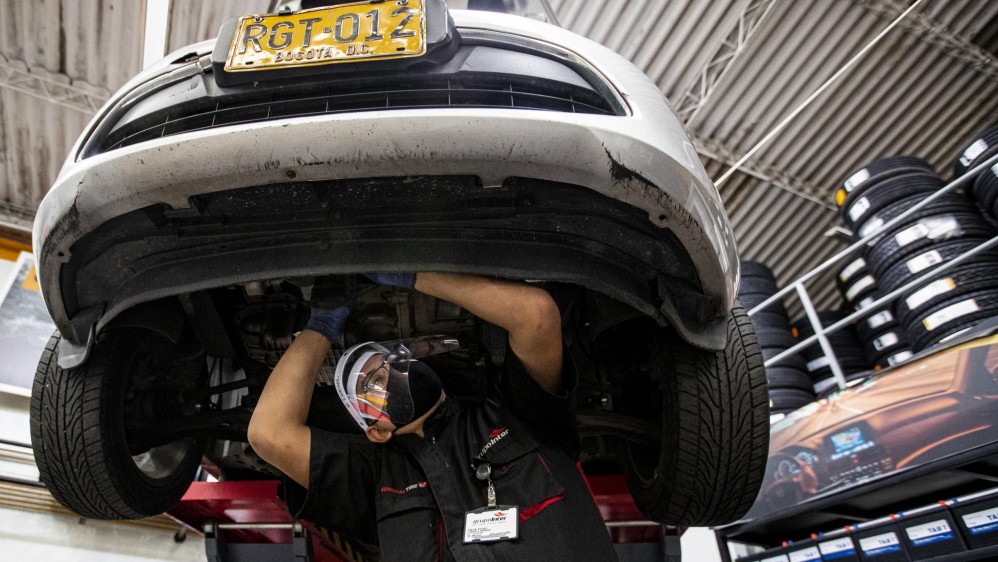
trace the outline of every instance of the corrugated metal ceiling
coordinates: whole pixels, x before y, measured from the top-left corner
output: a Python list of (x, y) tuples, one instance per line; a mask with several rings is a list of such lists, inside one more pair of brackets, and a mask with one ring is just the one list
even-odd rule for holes
[[(781, 282), (791, 281), (843, 249), (845, 245), (823, 235), (828, 229), (841, 224), (831, 204), (835, 185), (867, 162), (891, 154), (913, 154), (929, 160), (944, 177), (950, 178), (954, 157), (973, 135), (994, 122), (998, 105), (996, 74), (974, 62), (959, 48), (990, 25), (993, 30), (998, 3), (981, 0), (948, 1), (926, 0), (916, 10), (917, 22), (896, 28), (751, 160), (754, 168), (767, 172), (761, 175), (793, 178), (792, 185), (805, 193), (817, 190), (823, 206), (749, 174), (737, 173), (720, 187), (743, 257), (770, 263)], [(720, 178), (732, 160), (745, 153), (857, 53), (910, 4), (873, 0), (810, 2), (777, 0), (758, 30), (737, 57), (689, 129), (700, 146), (719, 147), (727, 159), (704, 157), (711, 177)], [(620, 0), (603, 2), (551, 1), (563, 26), (606, 44), (630, 58), (657, 82), (674, 106), (695, 84), (708, 55), (739, 25), (739, 15), (761, 2), (746, 0), (729, 2)], [(839, 302), (828, 275), (811, 286), (817, 301), (827, 307)]]
[[(720, 188), (744, 257), (771, 263), (782, 282), (790, 281), (844, 247), (822, 233), (840, 223), (830, 203), (835, 184), (867, 162), (890, 154), (914, 154), (929, 160), (947, 178), (957, 151), (978, 131), (994, 122), (998, 105), (998, 64), (992, 56), (970, 43), (977, 37), (984, 48), (995, 45), (998, 2), (987, 0), (924, 0), (909, 19), (890, 33), (834, 85)], [(731, 162), (748, 150), (913, 2), (886, 0), (831, 0), (820, 2), (785, 0), (549, 0), (562, 25), (618, 51), (646, 71), (675, 106), (687, 92), (696, 93), (702, 69), (735, 52), (732, 61), (689, 127), (712, 177), (720, 177)], [(66, 153), (93, 111), (87, 107), (105, 98), (140, 69), (145, 3), (131, 0), (10, 0), (0, 17), (0, 213), (12, 223), (29, 216), (51, 184)], [(172, 0), (168, 31), (168, 51), (215, 36), (224, 18), (266, 10), (268, 0)], [(836, 300), (826, 279), (813, 286), (819, 301), (828, 306)], [(740, 49), (729, 48), (741, 29), (743, 39), (761, 13), (767, 14)]]

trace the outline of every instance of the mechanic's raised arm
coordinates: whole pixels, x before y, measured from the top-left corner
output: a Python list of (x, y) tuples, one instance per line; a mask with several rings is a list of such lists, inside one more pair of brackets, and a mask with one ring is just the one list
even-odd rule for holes
[(508, 331), (510, 348), (520, 360), (529, 375), (545, 390), (552, 393), (560, 393), (563, 355), (560, 311), (552, 297), (543, 289), (525, 283), (470, 275), (427, 272), (421, 272), (416, 275), (414, 288), (423, 293), (448, 301), (461, 307), (482, 319)]
[(308, 488), (311, 445), (311, 431), (306, 423), (316, 379), (333, 340), (337, 339), (350, 312), (355, 288), (354, 279), (331, 276), (319, 279), (313, 288), (310, 301), (312, 306), (310, 317), (306, 326), (283, 355), (269, 377), (252, 415), (248, 429), (248, 441), (261, 457), (304, 487)]
[(270, 375), (252, 415), (248, 430), (248, 440), (257, 454), (304, 487), (308, 487), (311, 434), (306, 422), (316, 378), (330, 345), (330, 341), (320, 333), (304, 329), (284, 354)]

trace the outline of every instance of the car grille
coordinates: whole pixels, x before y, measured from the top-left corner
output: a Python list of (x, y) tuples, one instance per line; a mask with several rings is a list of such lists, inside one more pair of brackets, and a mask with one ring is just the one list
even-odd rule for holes
[(351, 84), (338, 81), (288, 93), (277, 92), (262, 96), (256, 93), (193, 101), (167, 108), (123, 125), (106, 136), (96, 153), (104, 152), (171, 135), (219, 127), (305, 116), (381, 110), (462, 107), (525, 109), (601, 115), (618, 115), (609, 102), (593, 90), (569, 84), (530, 77), (507, 76), (499, 79), (493, 74), (477, 76), (472, 72), (444, 77), (419, 77), (409, 79)]

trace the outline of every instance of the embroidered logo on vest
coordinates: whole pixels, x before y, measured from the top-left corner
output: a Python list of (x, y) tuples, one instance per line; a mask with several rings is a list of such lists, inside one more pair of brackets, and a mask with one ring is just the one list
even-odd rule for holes
[(428, 484), (425, 480), (417, 483), (409, 485), (402, 489), (395, 488), (388, 486), (383, 486), (380, 490), (381, 493), (390, 493), (398, 495), (403, 495), (412, 490), (419, 488), (426, 488)]
[(489, 440), (485, 443), (478, 456), (482, 458), (488, 450), (502, 439), (508, 435), (509, 431), (507, 427), (492, 430), (489, 436)]

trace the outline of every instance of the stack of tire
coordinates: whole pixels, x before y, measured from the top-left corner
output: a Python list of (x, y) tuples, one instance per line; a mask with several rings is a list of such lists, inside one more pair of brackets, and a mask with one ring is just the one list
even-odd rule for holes
[(878, 286), (863, 257), (858, 257), (845, 265), (835, 279), (837, 288), (851, 308), (855, 310), (860, 310), (866, 307), (877, 299), (879, 295)]
[[(992, 127), (977, 135), (961, 152), (954, 164), (954, 177), (959, 178), (998, 153), (998, 127)], [(979, 174), (972, 182), (968, 188), (970, 195), (978, 202), (984, 213), (993, 218), (998, 217), (998, 163)]]
[[(960, 193), (947, 193), (877, 237), (865, 250), (864, 258), (868, 269), (885, 295), (925, 274), (933, 267), (951, 260), (993, 236), (994, 232), (973, 203)], [(979, 256), (941, 274), (935, 275), (904, 292), (894, 304), (893, 313), (913, 351), (919, 351), (967, 329), (981, 320), (998, 314), (998, 256), (992, 253)], [(864, 237), (911, 208), (945, 185), (925, 160), (909, 156), (893, 156), (872, 163), (850, 176), (836, 193), (836, 201), (841, 203), (842, 217), (858, 238)]]
[[(856, 379), (850, 375), (869, 372), (867, 361), (862, 348), (858, 342), (852, 326), (847, 326), (826, 334), (840, 368), (848, 381)], [(816, 394), (821, 394), (836, 385), (831, 365), (831, 359), (826, 356), (819, 343), (816, 343), (805, 348), (802, 353), (812, 387)], [(809, 319), (805, 316), (794, 323), (792, 328), (798, 343), (814, 335), (815, 331)], [(827, 327), (843, 319), (847, 315), (838, 311), (819, 311), (817, 315), (823, 327)]]
[[(787, 413), (812, 402), (815, 398), (810, 379), (805, 370), (803, 359), (797, 354), (783, 360), (777, 365), (768, 366), (766, 370), (771, 406), (772, 414)], [(782, 302), (777, 301), (750, 316), (763, 356), (767, 360), (786, 350), (795, 344), (786, 310)], [(746, 310), (751, 310), (779, 291), (775, 276), (769, 268), (760, 262), (742, 261), (741, 266), (741, 278), (739, 290), (739, 300)]]
[[(911, 357), (913, 354), (894, 313), (892, 305), (881, 305), (855, 324), (856, 339), (863, 349), (869, 367), (880, 369), (895, 365)], [(849, 312), (864, 310), (882, 295), (877, 282), (863, 257), (858, 257), (843, 268), (836, 279), (837, 286), (848, 304)]]

